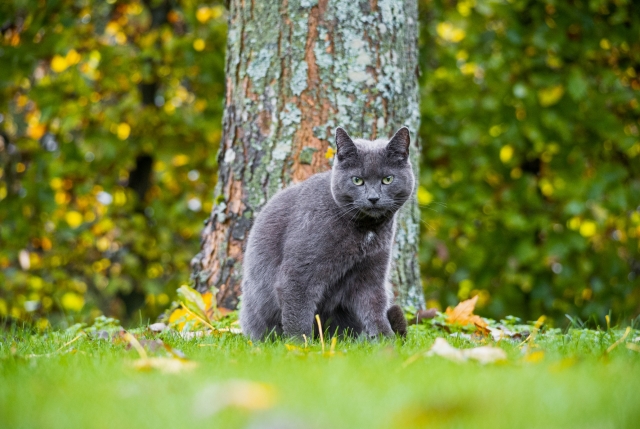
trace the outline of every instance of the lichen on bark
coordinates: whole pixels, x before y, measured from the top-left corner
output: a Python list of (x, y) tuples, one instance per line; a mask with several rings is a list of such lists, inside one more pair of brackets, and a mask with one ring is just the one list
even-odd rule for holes
[[(253, 217), (271, 196), (288, 184), (304, 180), (313, 174), (330, 169), (330, 162), (325, 155), (334, 144), (332, 135), (335, 127), (342, 126), (355, 136), (371, 139), (390, 136), (400, 126), (409, 126), (413, 139), (411, 158), (417, 178), (420, 147), (416, 134), (419, 124), (417, 76), (417, 0), (360, 0), (348, 1), (308, 0), (270, 1), (230, 0), (226, 69), (227, 85), (222, 141), (218, 156), (219, 177), (215, 192), (214, 209), (203, 231), (201, 252), (191, 261), (196, 288), (202, 291), (214, 286), (219, 289), (217, 298), (221, 306), (236, 308), (240, 291), (242, 251)], [(415, 199), (403, 208), (398, 218), (398, 230), (393, 252), (392, 281), (399, 303), (422, 309), (424, 302), (417, 260), (419, 211)]]

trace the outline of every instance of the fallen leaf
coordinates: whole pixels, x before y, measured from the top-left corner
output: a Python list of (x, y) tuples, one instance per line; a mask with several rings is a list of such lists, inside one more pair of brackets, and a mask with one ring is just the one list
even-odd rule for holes
[[(184, 308), (180, 307), (172, 312), (169, 317), (168, 324), (174, 328), (179, 331), (183, 331), (187, 322), (188, 322), (191, 317)], [(196, 319), (192, 318), (194, 320), (198, 323)]]
[(475, 360), (483, 364), (493, 363), (499, 361), (506, 360), (507, 356), (504, 350), (500, 348), (491, 346), (484, 346), (468, 349), (458, 349), (452, 346), (443, 338), (439, 337), (435, 341), (431, 349), (427, 352), (426, 356), (440, 356), (456, 362), (463, 362), (470, 359)]
[(299, 352), (302, 351), (302, 348), (299, 347), (291, 344), (284, 344), (285, 348), (289, 351), (295, 351)]
[(201, 390), (196, 396), (194, 402), (194, 411), (199, 417), (204, 418), (209, 417), (226, 408), (232, 407), (252, 411), (270, 409), (276, 402), (276, 391), (271, 385), (249, 381), (241, 380), (231, 380), (218, 384), (210, 385)]
[(148, 326), (149, 330), (150, 330), (153, 332), (161, 332), (167, 329), (168, 328), (166, 324), (161, 322), (159, 323), (154, 323)]
[(197, 291), (189, 286), (184, 285), (177, 289), (177, 294), (180, 301), (186, 308), (205, 321), (209, 323), (209, 318), (206, 312), (207, 307), (204, 300), (203, 296)]
[(544, 351), (540, 350), (536, 350), (538, 351), (534, 351), (527, 353), (524, 357), (524, 361), (526, 362), (533, 363), (537, 363), (543, 360), (545, 355)]
[(186, 370), (190, 370), (198, 366), (195, 362), (184, 359), (169, 357), (150, 357), (142, 358), (133, 361), (132, 365), (136, 370), (147, 371), (155, 369), (167, 373), (177, 373)]
[(477, 295), (470, 299), (462, 302), (454, 308), (448, 307), (445, 312), (447, 324), (464, 326), (473, 325), (484, 334), (489, 334), (488, 325), (481, 317), (474, 314), (473, 313), (478, 297)]
[(487, 327), (494, 341), (499, 341), (504, 339), (517, 340), (522, 340), (522, 336), (528, 336), (530, 332), (515, 332), (504, 326), (501, 325), (495, 328)]

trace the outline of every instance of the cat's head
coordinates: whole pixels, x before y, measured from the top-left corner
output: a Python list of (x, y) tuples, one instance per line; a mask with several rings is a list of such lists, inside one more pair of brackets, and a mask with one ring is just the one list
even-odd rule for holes
[(333, 197), (338, 205), (357, 215), (372, 218), (388, 218), (400, 208), (412, 195), (415, 180), (409, 159), (410, 131), (404, 126), (390, 140), (382, 139), (372, 141), (361, 139), (352, 140), (344, 129), (336, 128), (336, 145), (337, 149), (332, 170), (331, 187)]

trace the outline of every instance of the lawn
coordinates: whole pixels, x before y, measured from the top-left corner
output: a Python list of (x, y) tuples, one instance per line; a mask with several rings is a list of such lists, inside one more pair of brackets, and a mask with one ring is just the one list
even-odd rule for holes
[[(146, 327), (130, 330), (137, 340), (126, 334), (87, 329), (75, 329), (34, 334), (15, 327), (0, 333), (0, 426), (4, 428), (186, 428), (190, 427), (251, 428), (391, 428), (431, 427), (454, 428), (638, 428), (640, 424), (640, 331), (630, 330), (617, 329), (601, 330), (571, 329), (542, 331), (530, 340), (451, 335), (429, 324), (410, 327), (407, 340), (368, 342), (348, 341), (326, 342), (324, 354), (319, 340), (307, 346), (277, 341), (253, 345), (241, 335), (226, 333), (186, 339), (173, 330), (153, 333)], [(507, 359), (484, 365), (475, 361), (455, 362), (440, 356), (425, 356), (437, 337), (444, 337), (453, 347), (465, 349), (488, 345), (505, 350)], [(169, 357), (182, 352), (187, 360)], [(150, 362), (159, 363), (160, 368), (148, 368)], [(155, 356), (166, 360), (151, 361)]]

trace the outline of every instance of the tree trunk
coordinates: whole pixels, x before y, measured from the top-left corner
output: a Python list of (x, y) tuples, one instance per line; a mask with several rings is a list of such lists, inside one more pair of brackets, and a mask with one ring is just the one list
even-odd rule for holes
[[(241, 280), (243, 246), (252, 223), (252, 218), (275, 193), (292, 182), (302, 181), (314, 174), (330, 168), (331, 148), (335, 148), (333, 133), (336, 126), (342, 126), (353, 136), (372, 139), (390, 136), (404, 124), (412, 131), (411, 161), (417, 178), (420, 148), (417, 136), (419, 117), (417, 74), (417, 0), (352, 0), (348, 1), (302, 0), (276, 1), (230, 0), (226, 66), (226, 93), (223, 136), (218, 157), (219, 174), (213, 211), (203, 231), (201, 250), (192, 262), (195, 287), (202, 292), (213, 286), (219, 289), (217, 297), (219, 305), (232, 309), (237, 306)], [(424, 301), (417, 258), (419, 234), (419, 211), (414, 198), (401, 210), (393, 253), (392, 280), (398, 303), (423, 309)]]

